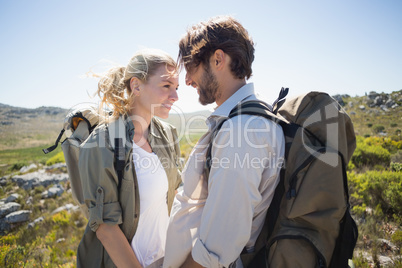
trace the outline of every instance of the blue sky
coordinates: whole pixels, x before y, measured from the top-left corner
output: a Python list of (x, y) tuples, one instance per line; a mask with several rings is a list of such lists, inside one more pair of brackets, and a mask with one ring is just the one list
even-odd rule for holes
[[(255, 83), (256, 90), (268, 101), (273, 101), (282, 85), (289, 87), (292, 95), (314, 90), (323, 91), (334, 94), (364, 95), (368, 91), (390, 92), (402, 89), (402, 0), (331, 0), (235, 1), (129, 1), (27, 0), (0, 0), (0, 54), (1, 94), (0, 103), (23, 107), (55, 106), (69, 108), (78, 103), (98, 101), (89, 97), (96, 91), (97, 83), (96, 79), (84, 78), (89, 70), (104, 71), (113, 64), (125, 65), (136, 50), (146, 47), (163, 49), (176, 58), (178, 41), (188, 26), (216, 15), (232, 15), (242, 23), (256, 42), (256, 52), (251, 81)], [(204, 109), (198, 102), (198, 95), (194, 89), (184, 85), (184, 72), (180, 77), (179, 98), (176, 110), (191, 112)]]

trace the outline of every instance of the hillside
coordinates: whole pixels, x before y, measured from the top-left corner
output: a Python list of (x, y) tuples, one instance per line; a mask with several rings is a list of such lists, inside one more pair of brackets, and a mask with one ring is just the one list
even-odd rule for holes
[[(87, 221), (72, 198), (71, 189), (60, 147), (48, 155), (42, 153), (41, 148), (53, 144), (61, 128), (67, 110), (54, 107), (42, 107), (35, 109), (18, 108), (0, 104), (0, 155), (0, 267), (75, 267), (77, 246), (84, 231)], [(348, 181), (352, 214), (356, 221), (359, 229), (359, 236), (353, 259), (355, 267), (402, 267), (402, 141), (401, 136), (402, 120), (402, 90), (388, 94), (371, 92), (366, 96), (353, 97), (346, 95), (334, 96), (352, 118), (357, 136), (357, 147), (348, 166)], [(179, 132), (187, 130), (180, 143), (183, 158), (186, 158), (198, 137), (206, 128), (204, 121), (210, 112), (203, 111), (184, 115), (172, 114), (168, 121), (177, 127)]]
[(343, 106), (350, 116), (354, 125), (355, 133), (362, 136), (373, 136), (373, 135), (385, 137), (392, 137), (396, 138), (401, 136), (402, 122), (402, 90), (396, 91), (390, 94), (371, 92), (366, 96), (356, 97), (351, 97), (346, 95), (340, 96), (341, 95), (334, 96)]
[(50, 144), (54, 141), (61, 129), (65, 115), (67, 114), (67, 110), (65, 109), (54, 107), (41, 107), (34, 109), (15, 107), (3, 104), (0, 104), (0, 150), (24, 148)]

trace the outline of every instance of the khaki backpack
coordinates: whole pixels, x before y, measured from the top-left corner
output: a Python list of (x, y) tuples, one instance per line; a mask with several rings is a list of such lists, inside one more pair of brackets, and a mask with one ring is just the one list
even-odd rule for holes
[[(348, 267), (348, 260), (352, 258), (358, 235), (357, 226), (350, 214), (349, 195), (347, 181), (346, 167), (356, 147), (356, 141), (353, 126), (350, 118), (337, 102), (326, 93), (313, 92), (288, 100), (283, 100), (289, 91), (283, 87), (278, 99), (274, 103), (272, 111), (268, 105), (260, 101), (245, 101), (238, 104), (231, 112), (228, 119), (244, 114), (259, 116), (272, 120), (282, 126), (285, 138), (285, 162), (281, 171), (280, 182), (277, 188), (272, 202), (268, 210), (263, 229), (257, 240), (254, 253), (241, 254), (244, 267), (290, 267), (326, 267), (337, 268)], [(211, 146), (209, 146), (207, 154), (206, 173), (211, 169)], [(218, 127), (215, 135), (222, 126), (223, 122)]]
[[(63, 127), (54, 145), (42, 151), (46, 154), (54, 150), (58, 144), (65, 131), (69, 131), (71, 132), (61, 144), (69, 176), (73, 197), (79, 205), (84, 215), (89, 219), (89, 212), (85, 203), (78, 165), (79, 161), (79, 153), (82, 143), (86, 140), (93, 130), (105, 117), (97, 112), (96, 108), (89, 106), (84, 106), (76, 109), (68, 114), (65, 119)], [(126, 138), (124, 119), (120, 117), (116, 120), (111, 120), (108, 127), (110, 143), (114, 150), (114, 161), (119, 180), (119, 187), (123, 174), (125, 159), (125, 153), (124, 146)]]

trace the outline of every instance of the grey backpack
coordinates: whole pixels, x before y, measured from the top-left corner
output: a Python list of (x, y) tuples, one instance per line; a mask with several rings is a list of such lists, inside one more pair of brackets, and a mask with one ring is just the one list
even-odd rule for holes
[[(326, 93), (312, 92), (288, 100), (284, 99), (288, 92), (287, 88), (282, 88), (278, 100), (274, 102), (273, 111), (262, 101), (247, 101), (241, 102), (231, 111), (228, 119), (244, 114), (264, 117), (277, 123), (283, 128), (285, 139), (285, 164), (281, 171), (280, 182), (277, 188), (272, 202), (268, 210), (263, 229), (257, 240), (254, 253), (245, 253), (240, 256), (245, 267), (290, 267), (324, 267), (339, 268), (348, 267), (348, 260), (352, 258), (358, 235), (357, 226), (350, 214), (349, 195), (348, 189), (346, 167), (356, 147), (356, 140), (352, 122), (350, 118), (336, 101)], [(207, 152), (206, 173), (211, 169), (211, 142)], [(222, 126), (223, 122), (218, 127), (215, 135)]]

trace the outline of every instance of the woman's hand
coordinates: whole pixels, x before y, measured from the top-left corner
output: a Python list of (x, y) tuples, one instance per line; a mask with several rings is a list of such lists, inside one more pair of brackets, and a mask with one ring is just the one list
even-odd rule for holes
[(116, 266), (121, 268), (129, 267), (142, 268), (134, 252), (120, 228), (116, 225), (101, 224), (96, 232), (97, 237), (101, 242)]

